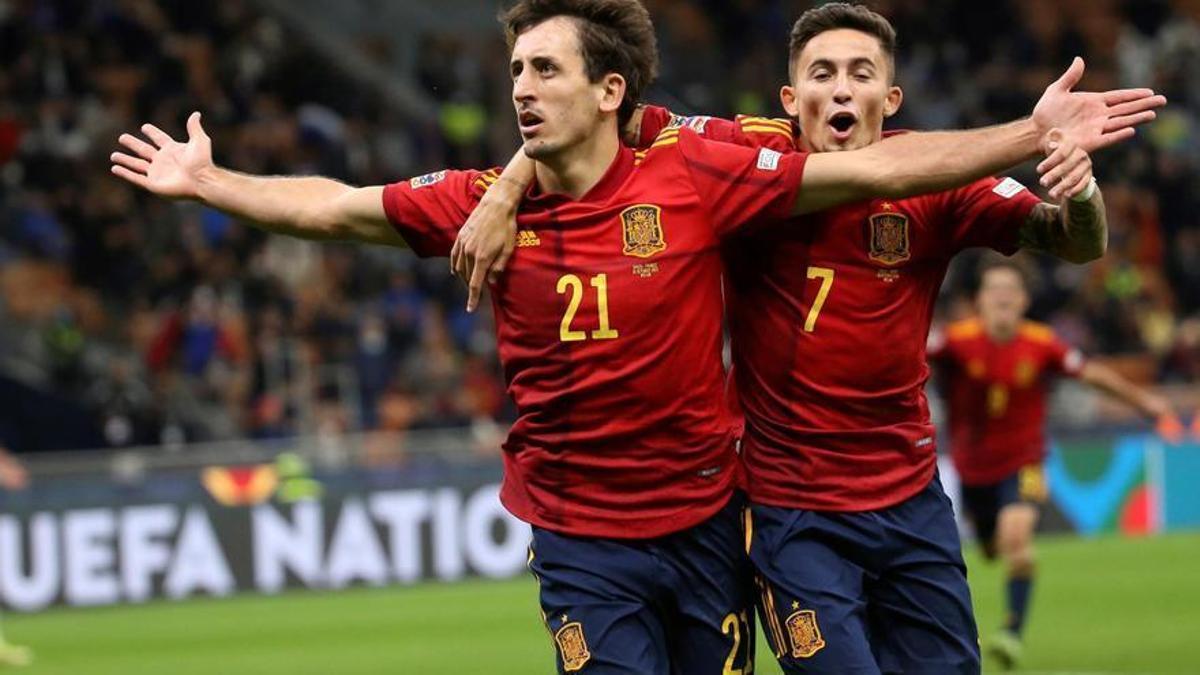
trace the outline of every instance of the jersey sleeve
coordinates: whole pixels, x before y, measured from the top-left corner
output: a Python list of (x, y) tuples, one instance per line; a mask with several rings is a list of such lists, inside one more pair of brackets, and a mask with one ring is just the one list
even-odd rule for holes
[(689, 129), (705, 139), (756, 148), (765, 147), (787, 154), (797, 151), (791, 120), (772, 119), (740, 115), (734, 120), (705, 116), (686, 117), (673, 114), (668, 109), (657, 106), (647, 106), (644, 110), (639, 139), (639, 149), (648, 148), (662, 132), (672, 128)]
[(694, 188), (708, 209), (715, 232), (720, 237), (731, 235), (748, 226), (779, 221), (791, 216), (802, 182), (807, 153), (784, 154), (769, 148), (753, 148), (707, 140), (686, 129), (680, 132), (678, 146)]
[(470, 171), (441, 171), (384, 186), (383, 206), (390, 223), (419, 257), (444, 257), (449, 255), (459, 230), (490, 185), (494, 183), (498, 174), (497, 169), (486, 172)]
[(1048, 370), (1070, 377), (1079, 377), (1086, 363), (1086, 358), (1082, 351), (1068, 344), (1055, 335), (1047, 344), (1048, 357), (1046, 366)]
[(1010, 256), (1019, 250), (1018, 239), (1019, 230), (1034, 208), (1041, 200), (1018, 181), (1011, 178), (986, 178), (948, 193), (949, 207), (947, 215), (949, 219), (950, 241), (956, 252), (965, 248), (982, 247), (990, 248)]

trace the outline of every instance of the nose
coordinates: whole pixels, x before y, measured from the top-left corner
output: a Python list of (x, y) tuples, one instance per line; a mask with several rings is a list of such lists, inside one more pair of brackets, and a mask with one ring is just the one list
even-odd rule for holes
[(531, 101), (534, 97), (532, 83), (528, 68), (517, 75), (513, 83), (513, 95), (514, 101), (518, 103)]
[(843, 104), (848, 103), (852, 97), (852, 93), (849, 84), (849, 79), (845, 75), (837, 78), (836, 86), (833, 95), (833, 99), (836, 103)]

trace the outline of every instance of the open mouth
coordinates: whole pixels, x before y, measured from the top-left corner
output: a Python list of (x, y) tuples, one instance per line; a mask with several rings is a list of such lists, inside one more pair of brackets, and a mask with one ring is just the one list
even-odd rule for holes
[(536, 134), (541, 127), (544, 121), (539, 115), (531, 111), (523, 111), (518, 114), (518, 121), (520, 132), (526, 137)]
[(852, 112), (838, 112), (828, 119), (828, 123), (835, 139), (839, 141), (843, 141), (849, 139), (854, 127), (857, 122), (857, 118)]

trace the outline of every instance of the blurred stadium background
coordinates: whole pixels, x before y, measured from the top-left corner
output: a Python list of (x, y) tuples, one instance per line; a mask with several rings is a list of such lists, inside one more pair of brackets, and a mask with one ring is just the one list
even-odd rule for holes
[[(108, 174), (117, 135), (147, 120), (177, 134), (188, 111), (202, 109), (220, 164), (255, 173), (316, 173), (358, 184), (385, 183), (438, 169), (503, 164), (517, 144), (495, 0), (220, 0), (0, 0), (0, 443), (29, 469), (29, 486), (0, 493), (0, 599), (7, 635), (37, 650), (36, 673), (330, 672), (550, 673), (551, 643), (539, 626), (534, 585), (523, 576), (525, 530), (495, 504), (499, 443), (513, 415), (498, 367), (488, 306), (475, 316), (464, 313), (465, 293), (440, 260), (424, 264), (404, 252), (273, 239), (209, 209), (148, 198)], [(1075, 53), (1088, 59), (1087, 89), (1150, 85), (1172, 98), (1171, 107), (1135, 142), (1095, 159), (1109, 209), (1111, 244), (1104, 260), (1081, 268), (1039, 258), (1033, 314), (1090, 354), (1168, 396), (1188, 422), (1200, 403), (1200, 6), (1195, 0), (995, 0), (989, 2), (894, 0), (868, 3), (892, 19), (900, 35), (899, 79), (907, 98), (893, 127), (923, 129), (982, 125), (1021, 116)], [(1200, 422), (1182, 443), (1165, 443), (1131, 412), (1067, 381), (1055, 397), (1048, 532), (1025, 665), (1033, 672), (1200, 672), (1193, 636), (1200, 630)], [(776, 94), (786, 72), (786, 31), (808, 3), (786, 0), (647, 0), (658, 26), (664, 67), (650, 99), (684, 113), (780, 115)], [(940, 323), (969, 313), (973, 258), (968, 254), (951, 270), (937, 316)], [(970, 558), (982, 629), (999, 625), (999, 573)], [(385, 586), (334, 593), (286, 590)], [(759, 672), (777, 672), (764, 651)]]

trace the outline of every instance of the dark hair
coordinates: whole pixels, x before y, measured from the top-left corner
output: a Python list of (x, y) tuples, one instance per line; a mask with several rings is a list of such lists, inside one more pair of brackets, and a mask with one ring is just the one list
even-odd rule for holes
[(521, 0), (501, 15), (500, 20), (504, 26), (510, 52), (520, 34), (552, 18), (562, 15), (575, 19), (587, 76), (591, 82), (597, 82), (608, 73), (617, 73), (626, 80), (626, 92), (618, 113), (618, 124), (622, 129), (632, 116), (645, 91), (658, 75), (658, 49), (653, 25), (648, 11), (639, 0)]
[(794, 78), (794, 70), (798, 57), (808, 43), (819, 34), (835, 29), (852, 29), (871, 35), (878, 39), (894, 75), (894, 64), (897, 38), (895, 29), (886, 18), (863, 5), (840, 2), (832, 2), (805, 11), (793, 26), (790, 37), (789, 48), (789, 71)]
[(997, 253), (986, 253), (981, 258), (978, 264), (975, 291), (979, 292), (983, 286), (984, 279), (989, 272), (1002, 269), (1011, 271), (1017, 275), (1027, 292), (1031, 291), (1037, 280), (1036, 273), (1027, 260), (1021, 257), (1005, 257)]

